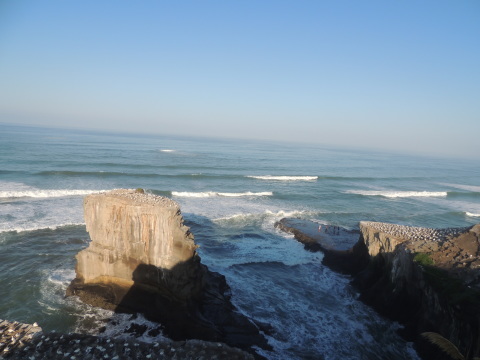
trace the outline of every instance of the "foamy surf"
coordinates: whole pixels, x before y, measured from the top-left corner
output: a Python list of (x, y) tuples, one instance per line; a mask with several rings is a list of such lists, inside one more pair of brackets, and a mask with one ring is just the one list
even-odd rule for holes
[(271, 192), (249, 192), (235, 193), (213, 192), (180, 192), (172, 191), (172, 196), (180, 197), (184, 197), (203, 198), (220, 196), (221, 197), (245, 197), (245, 196), (249, 197), (254, 196), (271, 196), (274, 194)]
[(465, 212), (466, 215), (472, 217), (480, 217), (480, 213), (477, 213)]
[(42, 230), (56, 230), (63, 227), (74, 226), (83, 226), (86, 224), (84, 223), (64, 223), (66, 224), (52, 225), (42, 225), (35, 227), (25, 227), (19, 226), (0, 228), (0, 233), (9, 232), (18, 232), (16, 233), (25, 232), (30, 232)]
[(439, 192), (417, 191), (381, 191), (359, 190), (348, 190), (343, 193), (354, 194), (366, 196), (381, 196), (389, 198), (396, 198), (417, 197), (443, 197), (447, 196), (447, 192)]
[(282, 176), (266, 175), (260, 176), (250, 175), (245, 177), (250, 178), (262, 180), (283, 181), (314, 181), (318, 179), (318, 176)]
[(311, 215), (314, 213), (307, 211), (302, 210), (284, 211), (283, 210), (275, 211), (265, 210), (262, 214), (246, 213), (234, 214), (232, 215), (214, 219), (213, 221), (217, 222), (230, 221), (242, 221), (246, 219), (250, 219), (253, 217), (262, 217), (267, 216), (280, 219), (286, 217), (300, 217), (303, 215)]
[(33, 198), (50, 198), (70, 196), (81, 196), (91, 194), (104, 192), (106, 190), (28, 190), (24, 191), (0, 191), (0, 198), (22, 198), (26, 197)]

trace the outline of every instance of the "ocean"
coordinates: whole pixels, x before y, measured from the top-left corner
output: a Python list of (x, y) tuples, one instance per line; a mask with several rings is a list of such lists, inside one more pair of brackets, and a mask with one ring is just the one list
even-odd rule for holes
[[(308, 252), (293, 237), (274, 228), (274, 223), (284, 217), (296, 217), (352, 229), (362, 220), (387, 222), (405, 225), (440, 228), (469, 226), (480, 222), (480, 161), (445, 159), (304, 144), (200, 138), (174, 136), (121, 134), (29, 127), (0, 124), (0, 318), (30, 323), (36, 322), (46, 331), (98, 333), (102, 326), (106, 336), (126, 336), (123, 331), (133, 323), (155, 327), (141, 316), (119, 315), (83, 304), (76, 297), (64, 298), (66, 287), (75, 275), (75, 255), (90, 243), (84, 224), (82, 203), (84, 195), (116, 188), (144, 188), (147, 192), (172, 198), (180, 204), (185, 221), (195, 236), (202, 263), (225, 276), (232, 290), (232, 301), (243, 314), (273, 326), (273, 333), (267, 336), (273, 351), (258, 350), (267, 359), (417, 359), (413, 346), (396, 334), (401, 325), (382, 317), (359, 300), (348, 276), (335, 273), (321, 264), (322, 254)], [(140, 339), (149, 342), (155, 340), (146, 333)]]

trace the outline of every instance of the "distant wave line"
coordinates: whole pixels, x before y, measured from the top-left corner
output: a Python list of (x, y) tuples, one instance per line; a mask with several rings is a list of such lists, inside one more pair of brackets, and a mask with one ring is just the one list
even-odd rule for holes
[(102, 177), (115, 176), (121, 176), (144, 177), (156, 177), (161, 175), (153, 173), (138, 173), (118, 172), (114, 172), (104, 171), (98, 170), (100, 171), (43, 171), (38, 173), (38, 175), (51, 175), (74, 176), (98, 176)]
[(36, 198), (52, 198), (70, 196), (75, 196), (92, 194), (104, 192), (106, 190), (27, 190), (23, 191), (0, 191), (0, 198), (21, 198), (25, 197)]
[(171, 149), (161, 149), (160, 152), (165, 152), (170, 153), (171, 152), (175, 152), (175, 150)]
[(234, 193), (212, 192), (182, 192), (172, 191), (172, 196), (183, 197), (191, 197), (202, 198), (219, 196), (224, 197), (233, 197), (256, 196), (271, 196), (274, 194), (271, 192), (255, 192), (257, 193), (252, 192)]
[(260, 176), (254, 175), (248, 175), (247, 178), (252, 178), (262, 180), (286, 181), (313, 181), (318, 179), (318, 176), (285, 176), (265, 175)]
[(443, 197), (447, 196), (447, 192), (439, 192), (417, 191), (381, 191), (359, 190), (348, 190), (344, 193), (353, 194), (368, 196), (381, 196), (391, 198), (419, 197)]

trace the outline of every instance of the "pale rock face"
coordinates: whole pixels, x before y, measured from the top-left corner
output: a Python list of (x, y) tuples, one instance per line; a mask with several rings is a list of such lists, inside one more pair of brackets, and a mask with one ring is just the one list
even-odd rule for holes
[(89, 247), (77, 254), (77, 278), (85, 284), (115, 283), (117, 285), (128, 287), (138, 280), (182, 299), (188, 298), (198, 292), (202, 285), (202, 271), (193, 236), (185, 225), (178, 204), (170, 199), (150, 194), (139, 193), (134, 190), (115, 190), (105, 193), (88, 195), (84, 201), (84, 211), (86, 227), (92, 241)]
[(373, 257), (380, 253), (389, 253), (394, 251), (397, 245), (405, 241), (405, 239), (400, 238), (397, 236), (390, 234), (384, 230), (376, 227), (376, 223), (368, 222), (361, 221), (359, 225), (361, 232), (363, 236), (364, 242), (368, 250), (369, 255)]

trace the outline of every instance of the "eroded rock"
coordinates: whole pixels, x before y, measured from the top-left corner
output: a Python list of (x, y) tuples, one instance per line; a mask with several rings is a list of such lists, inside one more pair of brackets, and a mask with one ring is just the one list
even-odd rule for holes
[(449, 340), (459, 348), (466, 358), (472, 358), (480, 354), (480, 224), (472, 227), (460, 228), (434, 229), (375, 222), (359, 222), (360, 235), (356, 244), (348, 250), (335, 248), (335, 237), (329, 238), (322, 233), (317, 234), (312, 230), (313, 222), (282, 219), (277, 226), (282, 229), (291, 233), (309, 249), (321, 250), (324, 254), (323, 263), (335, 270), (352, 275), (353, 284), (360, 290), (360, 298), (382, 314), (400, 322), (405, 326), (401, 333), (408, 339), (414, 341), (421, 356), (426, 359), (450, 359), (439, 348), (426, 341), (420, 334), (424, 332), (436, 332)]
[(170, 199), (131, 190), (115, 190), (105, 193), (89, 195), (84, 199), (85, 222), (92, 241), (88, 247), (77, 254), (76, 277), (67, 290), (67, 295), (76, 295), (86, 303), (119, 312), (143, 313), (148, 319), (159, 322), (165, 327), (165, 333), (174, 340), (197, 339), (225, 342), (232, 346), (251, 350), (253, 345), (268, 348), (268, 344), (252, 321), (239, 313), (230, 302), (230, 290), (223, 276), (210, 271), (200, 261), (193, 235), (185, 225), (178, 204)]

